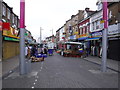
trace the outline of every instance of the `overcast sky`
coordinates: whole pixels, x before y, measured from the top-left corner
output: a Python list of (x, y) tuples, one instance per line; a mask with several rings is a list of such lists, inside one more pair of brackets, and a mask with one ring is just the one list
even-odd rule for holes
[[(49, 31), (53, 29), (55, 35), (56, 30), (57, 30), (62, 26), (64, 25), (66, 21), (70, 19), (71, 15), (74, 15), (78, 13), (78, 10), (83, 10), (87, 7), (88, 7), (92, 10), (96, 10), (97, 9), (96, 4), (97, 0), (25, 0), (26, 2), (26, 14), (25, 21), (26, 19), (25, 23), (26, 27), (29, 31), (31, 31), (32, 34), (35, 39), (38, 39), (40, 30), (40, 28), (41, 26), (43, 30), (42, 31), (42, 39), (44, 39), (44, 38), (52, 35), (52, 33), (53, 32)], [(20, 0), (4, 0), (10, 7), (14, 7), (13, 8), (14, 13), (18, 15), (19, 17), (20, 11)]]

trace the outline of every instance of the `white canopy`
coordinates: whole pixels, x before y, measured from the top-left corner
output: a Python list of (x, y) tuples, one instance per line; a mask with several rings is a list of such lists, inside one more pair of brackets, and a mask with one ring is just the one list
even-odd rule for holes
[(65, 44), (78, 44), (82, 45), (84, 43), (78, 42), (65, 42)]

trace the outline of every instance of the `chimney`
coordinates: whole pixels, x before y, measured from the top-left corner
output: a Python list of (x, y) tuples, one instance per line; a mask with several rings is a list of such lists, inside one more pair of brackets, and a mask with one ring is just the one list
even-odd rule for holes
[(85, 11), (89, 11), (90, 8), (85, 8)]
[(72, 18), (76, 15), (72, 15), (71, 18)]

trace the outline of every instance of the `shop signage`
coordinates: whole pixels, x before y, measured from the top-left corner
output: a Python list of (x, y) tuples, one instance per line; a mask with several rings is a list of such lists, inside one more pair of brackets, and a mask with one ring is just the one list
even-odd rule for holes
[(5, 23), (7, 22), (3, 23), (3, 28), (2, 26), (3, 30), (10, 30), (10, 23)]
[(19, 41), (19, 39), (12, 38), (8, 37), (4, 37), (4, 40), (13, 41)]
[(76, 39), (76, 35), (72, 35), (74, 36), (70, 36), (70, 39)]
[(90, 35), (93, 37), (102, 37), (102, 31), (98, 32), (95, 32)]
[(116, 34), (120, 33), (120, 28), (119, 27), (120, 23), (116, 25), (110, 25), (108, 28), (108, 35)]
[(2, 31), (2, 21), (0, 21), (0, 31)]
[(79, 38), (84, 37), (88, 37), (88, 34), (83, 34), (79, 36)]
[(74, 34), (78, 34), (78, 32), (74, 32)]
[(120, 39), (120, 37), (116, 37), (112, 38), (109, 38), (109, 40), (116, 40)]
[(101, 19), (100, 24), (104, 23), (104, 20), (102, 20)]

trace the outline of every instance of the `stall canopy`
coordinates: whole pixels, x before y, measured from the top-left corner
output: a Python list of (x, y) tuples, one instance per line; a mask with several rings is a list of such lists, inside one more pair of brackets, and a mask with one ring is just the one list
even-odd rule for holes
[(96, 40), (98, 40), (102, 37), (96, 37), (92, 38), (88, 38), (84, 41)]

